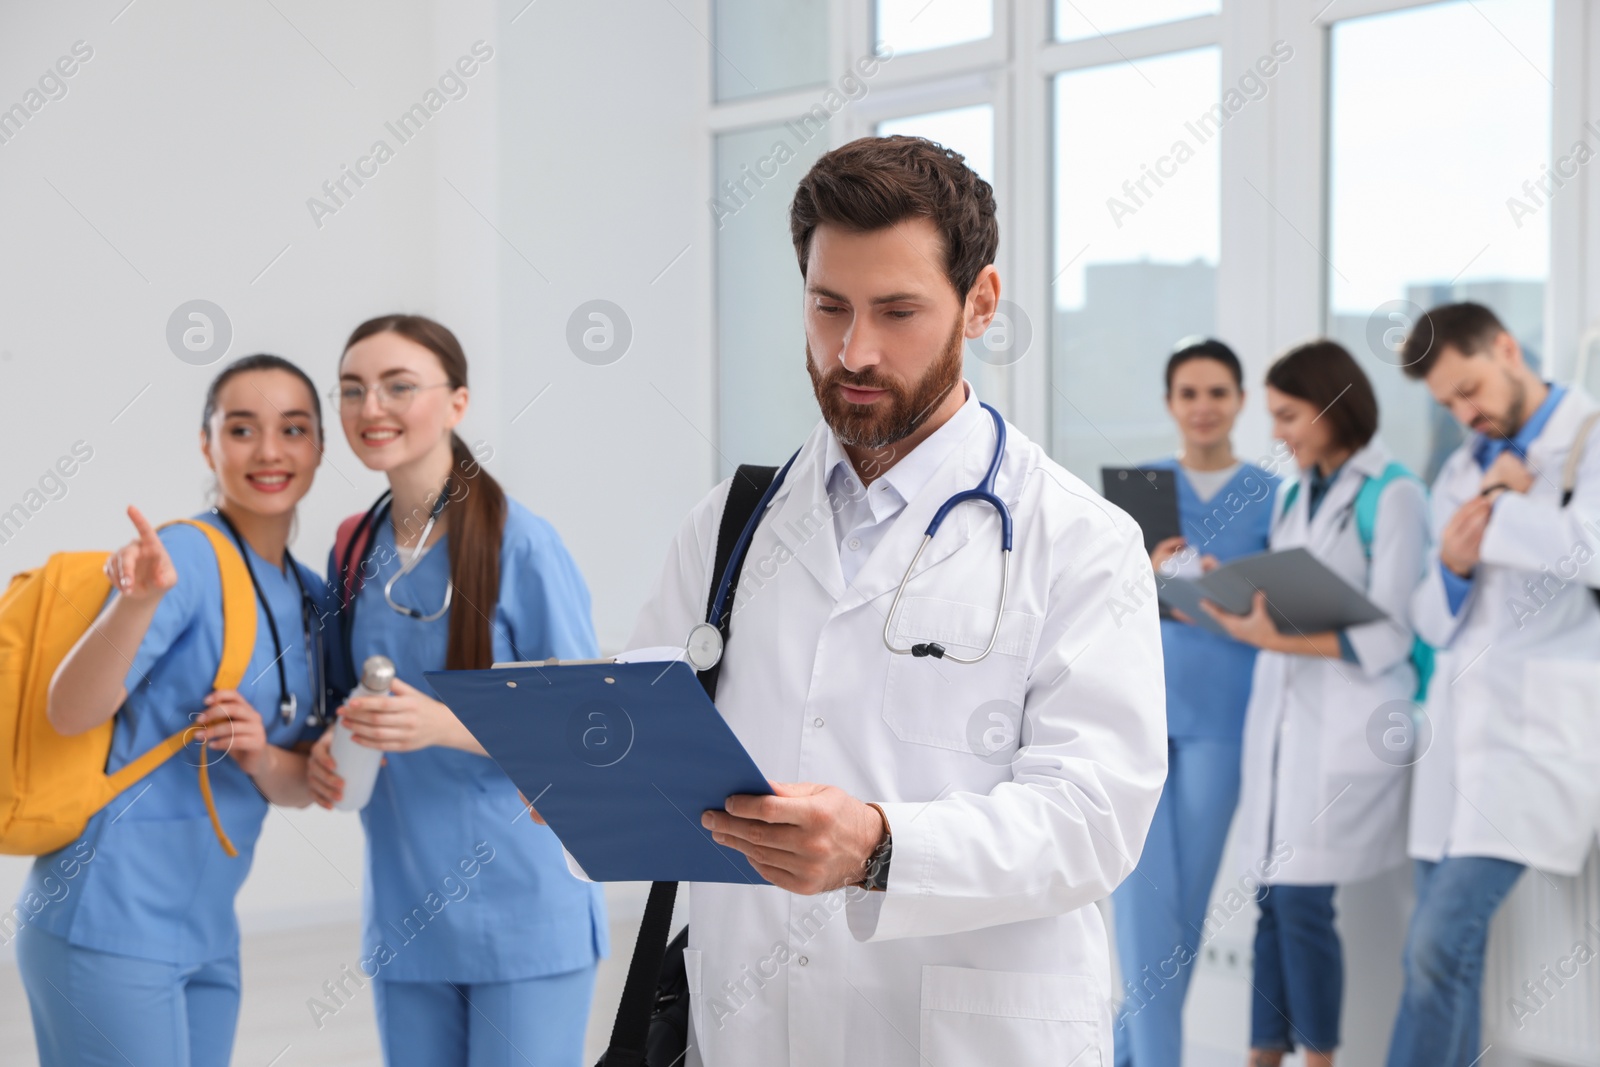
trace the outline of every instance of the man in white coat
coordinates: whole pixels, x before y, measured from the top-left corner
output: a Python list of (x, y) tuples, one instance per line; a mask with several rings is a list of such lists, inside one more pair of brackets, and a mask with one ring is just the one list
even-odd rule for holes
[[(1110, 1064), (1109, 945), (1096, 903), (1134, 869), (1165, 775), (1165, 715), (1158, 623), (1150, 566), (1138, 527), (1008, 425), (995, 488), (1015, 522), (1009, 584), (992, 650), (975, 664), (996, 626), (1003, 558), (997, 510), (970, 500), (954, 508), (920, 558), (888, 631), (896, 647), (937, 643), (944, 655), (895, 655), (885, 645), (885, 623), (898, 586), (939, 504), (982, 481), (997, 448), (997, 426), (962, 376), (963, 341), (985, 333), (999, 300), (993, 191), (954, 154), (920, 138), (863, 138), (824, 155), (800, 183), (790, 214), (803, 285), (806, 363), (824, 419), (807, 438), (753, 535), (722, 664), (716, 703), (778, 795), (734, 797), (703, 820), (718, 841), (741, 850), (771, 886), (694, 883), (686, 966), (691, 992), (691, 1064), (934, 1067)], [(680, 644), (704, 614), (727, 482), (722, 483), (684, 521), (633, 636), (634, 647)]]
[[(1438, 650), (1425, 708), (1434, 736), (1415, 768), (1409, 850), (1417, 862), (1417, 903), (1405, 946), (1405, 990), (1389, 1054), (1389, 1067), (1465, 1067), (1479, 1057), (1481, 983), (1488, 924), (1524, 868), (1576, 875), (1589, 853), (1600, 817), (1600, 613), (1590, 587), (1600, 586), (1600, 444), (1591, 415), (1600, 407), (1578, 387), (1547, 384), (1525, 361), (1516, 341), (1487, 307), (1464, 303), (1437, 307), (1417, 322), (1404, 348), (1406, 374), (1424, 381), (1435, 399), (1472, 431), (1441, 469), (1433, 488), (1434, 555), (1412, 600), (1412, 618), (1419, 635)], [(1581, 461), (1568, 467), (1573, 448), (1581, 448)]]

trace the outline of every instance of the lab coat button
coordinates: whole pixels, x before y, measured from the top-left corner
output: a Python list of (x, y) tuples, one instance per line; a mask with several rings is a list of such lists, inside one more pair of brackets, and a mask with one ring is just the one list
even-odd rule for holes
[(848, 547), (852, 550), (859, 550), (861, 546), (861, 542), (859, 538), (851, 538), (848, 543)]
[(800, 966), (806, 966), (808, 963), (808, 957), (804, 955), (799, 956), (797, 961)]
[(822, 727), (824, 724), (824, 720), (821, 716), (814, 719), (814, 726), (818, 727)]

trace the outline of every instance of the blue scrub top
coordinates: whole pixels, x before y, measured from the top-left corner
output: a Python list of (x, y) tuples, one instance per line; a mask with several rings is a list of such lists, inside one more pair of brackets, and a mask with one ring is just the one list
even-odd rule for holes
[[(228, 858), (215, 835), (198, 785), (199, 746), (186, 747), (91, 818), (81, 840), (36, 859), (16, 908), (33, 925), (86, 948), (186, 966), (237, 956), (239, 936), (233, 901), (247, 874), (269, 804), (235, 760), (219, 751), (205, 750), (217, 812), (239, 855)], [(126, 676), (127, 699), (116, 714), (107, 772), (116, 771), (201, 715), (222, 653), (222, 594), (216, 556), (202, 531), (176, 524), (158, 533), (177, 570), (178, 583), (164, 595)], [(313, 706), (299, 587), (292, 576), (247, 547), (248, 559), (274, 616), (283, 645), (287, 682), (299, 705), (294, 719), (286, 724), (279, 715), (280, 687), (271, 632), (258, 599), (255, 649), (237, 691), (262, 715), (270, 743), (287, 749), (322, 732), (308, 723)], [(319, 575), (296, 563), (306, 589), (318, 606), (317, 619), (328, 619), (327, 644), (332, 644), (332, 601)], [(214, 513), (195, 516), (226, 531)]]
[[(449, 748), (433, 747), (388, 755), (362, 817), (367, 832), (362, 971), (389, 980), (472, 983), (516, 980), (566, 972), (590, 965), (610, 949), (601, 887), (572, 877), (555, 834), (529, 817), (513, 784), (491, 759)], [(509, 499), (501, 553), (501, 585), (492, 625), (495, 661), (596, 657), (587, 585), (551, 524)], [(399, 678), (431, 695), (422, 673), (446, 667), (449, 613), (429, 623), (401, 615), (387, 605), (382, 587), (401, 566), (389, 520), (377, 530), (366, 579), (356, 601), (350, 652), (357, 670), (366, 657), (380, 653), (393, 661)], [(443, 603), (449, 572), (447, 540), (440, 537), (392, 590), (395, 602), (431, 614)], [(451, 611), (469, 609), (457, 591)]]
[[(1168, 737), (1241, 740), (1256, 653), (1256, 648), (1171, 618), (1162, 618), (1161, 627), (1166, 682)], [(1146, 464), (1148, 468), (1175, 470), (1181, 531), (1188, 544), (1201, 555), (1214, 555), (1221, 563), (1267, 550), (1279, 480), (1253, 464), (1242, 464), (1231, 479), (1207, 501), (1202, 502), (1176, 458)]]

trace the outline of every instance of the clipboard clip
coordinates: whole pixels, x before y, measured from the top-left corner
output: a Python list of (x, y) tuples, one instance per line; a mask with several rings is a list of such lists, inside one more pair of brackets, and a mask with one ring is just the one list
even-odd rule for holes
[(514, 661), (491, 663), (491, 669), (512, 668), (531, 668), (562, 666), (612, 664), (620, 662), (616, 657), (605, 657), (593, 659), (576, 659), (562, 660), (558, 658), (552, 657), (545, 660)]

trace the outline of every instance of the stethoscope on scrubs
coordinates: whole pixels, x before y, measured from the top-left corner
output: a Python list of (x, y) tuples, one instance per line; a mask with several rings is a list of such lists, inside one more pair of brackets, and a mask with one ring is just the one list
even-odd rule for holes
[[(396, 602), (392, 591), (399, 580), (412, 572), (423, 554), (429, 537), (450, 498), (451, 482), (448, 478), (432, 505), (427, 521), (415, 545), (397, 572), (386, 581), (383, 588), (383, 596), (388, 607), (397, 613), (421, 622), (431, 622), (443, 617), (450, 607), (453, 597), (453, 581), (447, 580), (445, 595), (439, 609), (430, 613)], [(360, 520), (350, 541), (352, 547), (360, 542), (364, 532), (368, 540), (359, 560), (340, 560), (340, 574), (349, 578), (353, 561), (357, 575), (370, 557), (376, 538), (376, 531), (388, 517), (392, 503), (392, 493), (386, 490)], [(348, 643), (353, 627), (356, 598), (351, 595), (347, 608), (348, 618), (343, 628), (347, 645), (347, 659), (350, 652)]]
[[(453, 596), (453, 582), (447, 579), (446, 589), (442, 604), (435, 612), (427, 613), (399, 604), (393, 598), (392, 591), (396, 583), (414, 569), (427, 545), (428, 538), (449, 499), (450, 484), (448, 478), (444, 487), (433, 503), (428, 519), (408, 558), (403, 561), (401, 567), (385, 584), (383, 590), (384, 599), (391, 610), (422, 622), (430, 622), (441, 618), (449, 609)], [(374, 524), (387, 517), (388, 509), (387, 505)]]
[[(314, 705), (308, 717), (309, 724), (317, 726), (323, 725), (330, 719), (326, 714), (326, 696), (324, 687), (319, 681), (323, 659), (320, 616), (291, 554), (285, 546), (285, 563), (300, 593), (302, 628), (307, 665), (307, 676), (313, 695)], [(284, 651), (275, 617), (251, 565), (246, 544), (233, 522), (216, 507), (211, 511), (224, 525), (236, 543), (258, 601), (267, 620), (275, 654), (274, 662), (280, 686), (279, 715), (284, 724), (292, 723), (298, 712), (297, 694), (289, 689), (284, 662)]]
[[(994, 493), (995, 483), (1004, 453), (1006, 437), (1005, 423), (998, 411), (986, 403), (979, 403), (994, 421), (996, 436), (994, 453), (986, 473), (976, 487), (953, 494), (937, 510), (903, 576), (886, 617), (882, 637), (885, 647), (894, 654), (937, 658), (965, 664), (977, 663), (987, 657), (995, 646), (1007, 602), (1013, 535), (1012, 518), (1006, 504)], [(984, 650), (974, 657), (961, 657), (948, 652), (944, 646), (936, 642), (917, 643), (907, 647), (898, 647), (893, 643), (892, 628), (897, 610), (918, 561), (949, 513), (961, 503), (978, 500), (994, 508), (1002, 523), (1002, 583), (995, 623)], [(686, 642), (686, 660), (698, 671), (710, 670), (720, 661), (725, 643), (722, 628), (728, 591), (733, 581), (734, 569), (743, 558), (761, 518), (799, 454), (798, 450), (784, 465), (765, 492), (735, 544), (727, 566), (720, 577), (708, 620), (692, 627)]]

